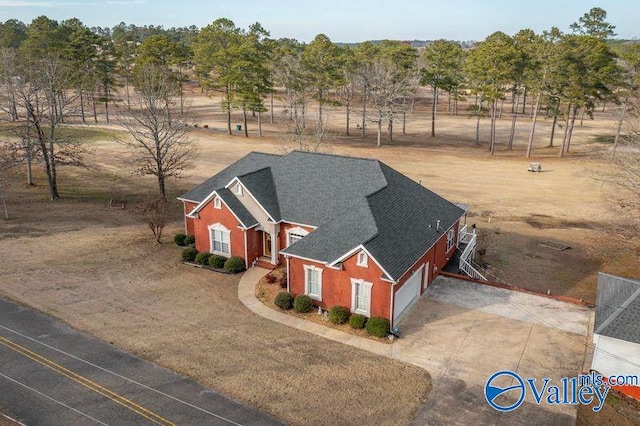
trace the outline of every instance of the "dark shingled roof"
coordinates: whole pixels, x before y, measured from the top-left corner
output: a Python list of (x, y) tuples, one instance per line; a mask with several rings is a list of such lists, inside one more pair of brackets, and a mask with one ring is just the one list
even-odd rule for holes
[[(181, 198), (201, 202), (213, 191), (228, 184), (236, 176), (274, 219), (318, 227), (313, 232), (281, 252), (328, 263), (336, 261), (353, 249), (362, 244), (393, 279), (398, 279), (464, 214), (464, 210), (425, 188), (381, 162), (374, 160), (295, 151), (283, 157), (252, 153), (185, 194)], [(229, 190), (224, 199), (235, 196)], [(226, 203), (235, 211), (231, 201)]]
[(277, 194), (271, 170), (271, 168), (263, 168), (263, 169), (240, 176), (239, 179), (242, 183), (260, 203), (265, 210), (269, 213), (275, 222), (279, 222), (281, 217)]
[(224, 188), (215, 190), (219, 197), (224, 201), (237, 217), (240, 221), (242, 226), (249, 228), (254, 226), (259, 223), (232, 192), (231, 190)]
[(270, 166), (276, 159), (281, 158), (281, 156), (270, 154), (252, 152), (224, 169), (218, 173), (192, 189), (179, 197), (181, 199), (200, 203), (215, 190), (223, 188), (235, 177), (261, 169)]
[(626, 341), (640, 344), (640, 280), (614, 276), (600, 273), (598, 277), (598, 290), (597, 294), (594, 333)]

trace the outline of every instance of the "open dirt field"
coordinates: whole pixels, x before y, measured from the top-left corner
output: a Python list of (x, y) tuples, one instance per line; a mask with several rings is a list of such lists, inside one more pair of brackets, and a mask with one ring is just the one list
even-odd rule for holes
[[(431, 386), (428, 372), (274, 324), (250, 313), (237, 301), (237, 277), (219, 275), (179, 264), (179, 250), (171, 244), (153, 245), (150, 232), (134, 213), (136, 201), (154, 188), (153, 178), (133, 177), (123, 163), (123, 148), (107, 135), (115, 126), (101, 126), (101, 136), (90, 139), (94, 169), (60, 169), (61, 202), (49, 203), (41, 175), (36, 188), (23, 188), (21, 176), (11, 180), (7, 195), (12, 220), (0, 223), (0, 294), (49, 313), (118, 346), (191, 377), (230, 396), (260, 408), (292, 423), (407, 424), (424, 400)], [(475, 126), (471, 119), (440, 114), (437, 126), (440, 137), (433, 139), (426, 136), (429, 123), (423, 101), (407, 124), (407, 135), (403, 137), (397, 124), (395, 141), (376, 149), (373, 128), (365, 139), (343, 135), (343, 112), (336, 108), (330, 111), (332, 141), (323, 145), (322, 151), (379, 159), (452, 201), (471, 204), (469, 223), (489, 229), (494, 241), (485, 257), (495, 278), (532, 290), (595, 300), (596, 271), (639, 276), (638, 243), (617, 232), (626, 222), (606, 200), (606, 189), (592, 179), (590, 169), (606, 166), (591, 157), (609, 147), (600, 142), (613, 128), (612, 112), (576, 128), (570, 158), (556, 160), (557, 148), (544, 148), (550, 124), (541, 120), (533, 159), (542, 162), (544, 173), (527, 173), (530, 160), (523, 158), (523, 142), (529, 127), (523, 116), (515, 152), (505, 152), (500, 142), (496, 158), (488, 155), (486, 142), (479, 146), (474, 142)], [(225, 123), (217, 103), (194, 91), (190, 94), (195, 123), (210, 125), (192, 132), (201, 153), (194, 167), (184, 172), (184, 179), (168, 184), (173, 197), (203, 180), (251, 151), (283, 152), (287, 120), (280, 110), (274, 125), (263, 115), (265, 137), (257, 138), (255, 119), (250, 120), (251, 137), (224, 135)], [(130, 201), (128, 210), (110, 210), (106, 206), (111, 197)], [(572, 247), (560, 252), (541, 247), (539, 243), (549, 239)], [(166, 240), (181, 228), (180, 210), (176, 202), (175, 221), (166, 231)], [(499, 141), (503, 141), (511, 120), (505, 116), (499, 123)], [(241, 123), (241, 116), (234, 114), (234, 123)], [(489, 123), (483, 120), (483, 138)]]

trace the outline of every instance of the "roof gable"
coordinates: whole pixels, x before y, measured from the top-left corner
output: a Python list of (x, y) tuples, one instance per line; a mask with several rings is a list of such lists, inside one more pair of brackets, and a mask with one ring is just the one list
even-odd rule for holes
[(363, 245), (384, 267), (394, 279), (398, 279), (452, 226), (464, 215), (464, 210), (391, 168), (382, 162), (381, 168), (388, 183), (386, 187), (368, 197), (368, 203), (378, 229), (378, 235)]
[(271, 168), (263, 168), (259, 170), (239, 176), (238, 179), (242, 184), (251, 194), (259, 204), (275, 222), (280, 222), (281, 217), (276, 188), (272, 174)]
[(594, 329), (594, 333), (618, 339), (640, 344), (640, 280), (615, 276), (599, 272), (598, 279), (598, 286)]
[(269, 166), (282, 157), (278, 155), (254, 152), (252, 152), (235, 162), (179, 197), (180, 200), (185, 200), (200, 203), (208, 197), (214, 190), (223, 188), (235, 177), (261, 169)]
[[(285, 249), (283, 253), (329, 263), (335, 262), (361, 244), (371, 255), (392, 280), (397, 280), (464, 214), (464, 210), (453, 204), (386, 165), (376, 160), (295, 151), (285, 156), (251, 153), (184, 195), (182, 199), (200, 198), (200, 204), (218, 186), (222, 188), (237, 179), (275, 222), (283, 221), (314, 226), (316, 230), (295, 244)], [(235, 199), (238, 204), (243, 205), (228, 188), (229, 206), (233, 211)]]

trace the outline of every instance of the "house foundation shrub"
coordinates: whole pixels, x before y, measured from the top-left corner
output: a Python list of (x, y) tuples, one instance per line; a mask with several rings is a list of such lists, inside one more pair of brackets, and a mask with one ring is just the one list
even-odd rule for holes
[(182, 255), (182, 260), (186, 262), (193, 262), (198, 254), (198, 250), (193, 247), (186, 247), (182, 252), (181, 257)]
[(187, 246), (195, 246), (195, 236), (193, 235), (186, 235), (185, 239), (184, 240), (184, 245)]
[(197, 254), (195, 258), (195, 262), (201, 265), (208, 265), (209, 263), (209, 259), (212, 255), (211, 253), (207, 252), (201, 252)]
[(295, 299), (293, 305), (295, 311), (301, 313), (305, 313), (309, 312), (312, 308), (312, 300), (309, 296), (305, 295), (298, 295)]
[(337, 324), (343, 324), (348, 321), (349, 315), (349, 309), (343, 306), (333, 306), (329, 311), (329, 318), (332, 323)]
[(379, 317), (372, 317), (367, 321), (366, 325), (366, 329), (369, 335), (382, 338), (387, 337), (389, 334), (390, 323), (387, 319)]
[(277, 280), (277, 276), (272, 273), (270, 273), (266, 275), (265, 279), (268, 284), (272, 284), (276, 282)]
[(364, 329), (367, 321), (367, 317), (363, 315), (359, 314), (353, 314), (349, 319), (349, 324), (352, 329)]
[(291, 309), (293, 303), (293, 299), (292, 295), (288, 292), (281, 292), (279, 293), (278, 293), (274, 301), (275, 305), (279, 307), (279, 308), (283, 310), (287, 310)]
[(180, 246), (184, 246), (186, 245), (185, 242), (186, 234), (182, 233), (179, 233), (174, 236), (174, 241), (176, 245)]
[(212, 254), (209, 258), (209, 266), (220, 269), (223, 268), (227, 258), (223, 256)]
[(245, 270), (245, 266), (244, 259), (238, 256), (233, 256), (226, 260), (224, 264), (224, 269), (232, 273), (237, 273), (241, 272)]

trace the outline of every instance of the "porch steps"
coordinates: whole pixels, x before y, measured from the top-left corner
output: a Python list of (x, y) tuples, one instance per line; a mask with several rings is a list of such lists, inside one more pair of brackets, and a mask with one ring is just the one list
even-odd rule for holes
[(276, 269), (279, 266), (271, 264), (270, 259), (266, 258), (260, 258), (255, 261), (255, 266), (256, 266), (267, 269), (272, 270)]

